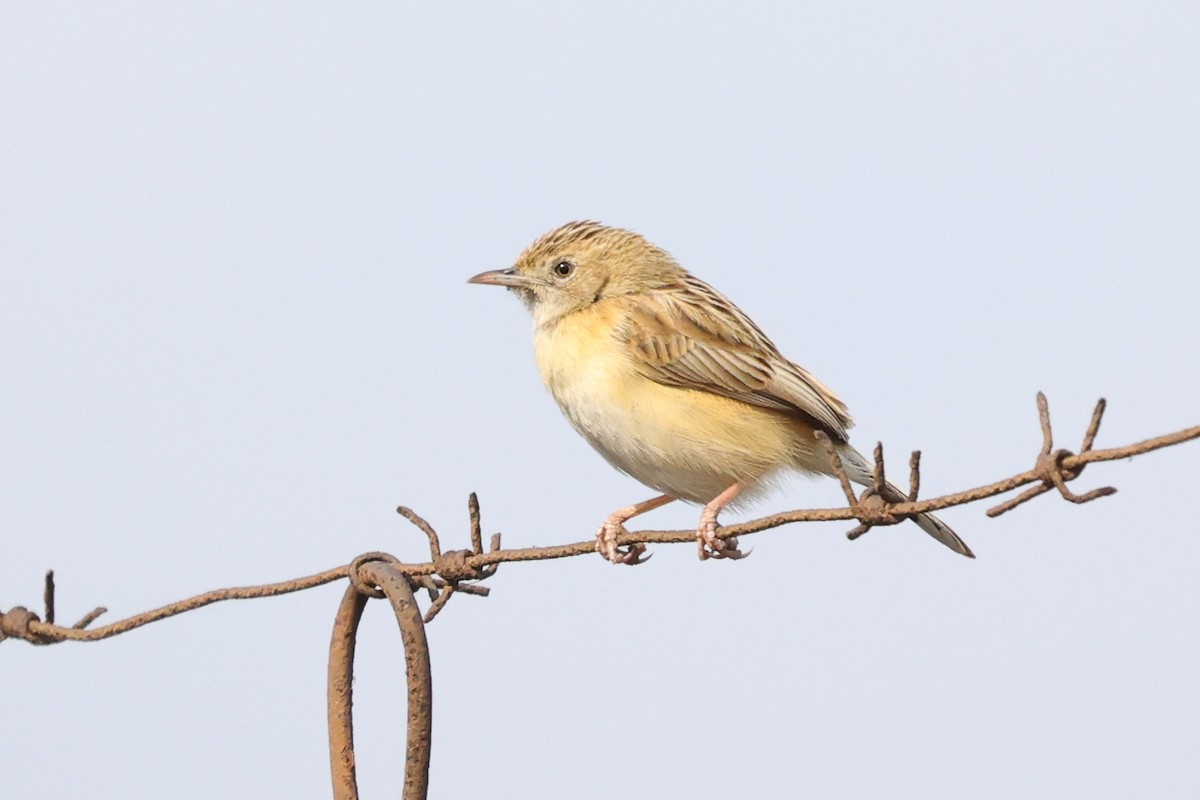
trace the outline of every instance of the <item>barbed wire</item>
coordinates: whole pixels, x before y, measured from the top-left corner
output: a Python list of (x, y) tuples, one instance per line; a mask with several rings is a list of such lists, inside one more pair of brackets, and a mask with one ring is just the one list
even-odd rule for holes
[[(142, 626), (226, 600), (269, 597), (301, 591), (343, 579), (350, 579), (335, 620), (329, 663), (329, 722), (331, 762), (336, 800), (356, 800), (351, 691), (355, 635), (367, 598), (388, 598), (394, 608), (405, 646), (409, 696), (409, 715), (404, 800), (419, 800), (427, 794), (432, 704), (428, 649), (423, 628), (459, 593), (486, 597), (491, 589), (480, 583), (493, 576), (501, 563), (567, 558), (596, 552), (595, 539), (554, 546), (502, 549), (500, 533), (493, 534), (485, 551), (478, 498), (473, 492), (468, 498), (470, 548), (443, 552), (439, 536), (430, 524), (406, 506), (396, 510), (428, 537), (430, 560), (407, 564), (386, 553), (367, 553), (346, 564), (308, 576), (269, 584), (219, 589), (185, 599), (96, 628), (88, 627), (107, 610), (98, 606), (69, 627), (56, 624), (54, 571), (45, 574), (41, 616), (20, 605), (0, 614), (0, 641), (13, 637), (39, 646), (68, 641), (97, 641), (126, 633)], [(920, 451), (913, 451), (909, 460), (909, 492), (902, 503), (885, 501), (886, 469), (882, 444), (875, 446), (873, 485), (856, 495), (833, 444), (823, 433), (817, 433), (848, 502), (844, 507), (787, 511), (719, 528), (719, 535), (736, 548), (737, 537), (755, 534), (793, 523), (823, 521), (857, 521), (847, 535), (853, 541), (875, 527), (895, 525), (921, 513), (968, 504), (1026, 487), (1021, 493), (988, 509), (988, 517), (997, 517), (1053, 489), (1069, 502), (1081, 504), (1115, 493), (1117, 488), (1105, 485), (1076, 495), (1067, 484), (1079, 478), (1088, 464), (1123, 459), (1200, 438), (1200, 425), (1120, 447), (1093, 449), (1107, 403), (1099, 399), (1087, 426), (1079, 452), (1055, 448), (1048, 404), (1044, 394), (1038, 392), (1037, 403), (1043, 442), (1031, 469), (985, 485), (920, 501)], [(695, 542), (695, 530), (621, 532), (616, 544), (644, 551), (646, 545)], [(419, 612), (412, 590), (425, 589), (431, 602), (423, 615)]]

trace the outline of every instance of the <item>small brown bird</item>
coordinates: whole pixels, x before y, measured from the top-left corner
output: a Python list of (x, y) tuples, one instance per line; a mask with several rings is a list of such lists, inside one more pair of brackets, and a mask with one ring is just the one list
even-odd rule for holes
[[(718, 513), (728, 505), (747, 500), (769, 488), (772, 477), (786, 470), (832, 475), (832, 467), (814, 432), (823, 431), (835, 445), (850, 479), (869, 487), (873, 469), (846, 440), (852, 421), (842, 400), (803, 368), (787, 360), (748, 317), (720, 293), (682, 268), (668, 253), (636, 233), (587, 221), (571, 222), (542, 236), (522, 253), (512, 268), (476, 274), (468, 282), (503, 286), (515, 291), (533, 314), (536, 362), (543, 380), (572, 426), (613, 466), (659, 492), (661, 496), (617, 510), (606, 519), (597, 533), (597, 550), (614, 563), (639, 563), (645, 547), (620, 548), (616, 541), (628, 519), (678, 499), (704, 504), (697, 531), (700, 558), (741, 558), (735, 538), (718, 538)], [(956, 552), (974, 558), (970, 548), (944, 523), (928, 512), (914, 517), (921, 529)], [(890, 484), (885, 499), (895, 502), (905, 498)]]

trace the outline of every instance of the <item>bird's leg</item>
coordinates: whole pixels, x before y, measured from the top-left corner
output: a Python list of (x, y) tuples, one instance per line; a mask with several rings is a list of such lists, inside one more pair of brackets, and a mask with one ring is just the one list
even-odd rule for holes
[(723, 539), (716, 536), (718, 526), (717, 517), (721, 510), (736, 497), (746, 487), (740, 482), (735, 482), (705, 506), (702, 512), (697, 533), (698, 550), (700, 559), (719, 558), (740, 559), (749, 554), (740, 552), (736, 536)]
[(655, 498), (622, 508), (609, 515), (597, 532), (596, 550), (612, 563), (634, 565), (640, 563), (648, 559), (642, 557), (646, 550), (645, 544), (636, 543), (624, 548), (620, 547), (617, 542), (618, 534), (625, 532), (624, 523), (634, 517), (660, 507), (675, 500), (674, 496), (662, 495)]

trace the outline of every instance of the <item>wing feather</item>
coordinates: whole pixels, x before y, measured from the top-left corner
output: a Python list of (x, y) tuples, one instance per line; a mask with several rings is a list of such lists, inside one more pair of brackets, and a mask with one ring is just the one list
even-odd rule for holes
[(677, 285), (640, 297), (617, 333), (628, 345), (641, 374), (659, 383), (710, 392), (759, 406), (792, 413), (826, 431), (837, 440), (844, 440), (852, 421), (843, 402), (827, 387), (801, 367), (787, 360), (748, 317), (718, 292), (690, 274)]

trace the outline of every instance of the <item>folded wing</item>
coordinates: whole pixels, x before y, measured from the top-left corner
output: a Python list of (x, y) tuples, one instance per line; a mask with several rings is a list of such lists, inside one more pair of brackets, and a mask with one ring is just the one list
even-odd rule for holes
[(826, 432), (836, 441), (844, 441), (852, 421), (844, 404), (831, 390), (799, 366), (787, 360), (753, 322), (733, 304), (702, 281), (689, 275), (678, 287), (643, 296), (617, 333), (627, 344), (641, 374), (659, 383), (714, 393), (751, 404), (791, 413)]

